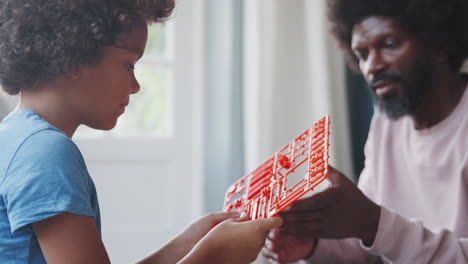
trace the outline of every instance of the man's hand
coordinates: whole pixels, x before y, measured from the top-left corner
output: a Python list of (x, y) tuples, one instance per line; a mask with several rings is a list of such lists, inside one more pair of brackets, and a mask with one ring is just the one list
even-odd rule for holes
[(285, 233), (283, 228), (276, 228), (270, 232), (264, 247), (262, 250), (263, 255), (270, 260), (270, 263), (285, 263), (294, 262), (303, 259), (307, 258), (307, 256), (311, 255), (316, 246), (317, 240), (309, 238), (301, 238)]
[(354, 184), (341, 173), (329, 166), (329, 179), (333, 185), (327, 189), (308, 198), (298, 201), (288, 210), (280, 214), (285, 222), (284, 226), (285, 232), (299, 237), (310, 238), (322, 238), (339, 239), (353, 237), (359, 238), (368, 243), (372, 244), (376, 234), (380, 215), (380, 207), (367, 198)]
[(357, 187), (341, 173), (329, 166), (329, 179), (332, 183), (331, 187), (310, 197), (300, 200), (295, 203), (287, 210), (279, 214), (285, 220), (283, 225), (280, 229), (269, 235), (269, 239), (263, 251), (265, 256), (278, 262), (288, 262), (303, 259), (312, 253), (315, 246), (314, 239), (322, 238), (337, 239), (355, 237), (363, 240), (363, 243), (370, 246), (374, 241), (377, 230), (380, 217), (380, 207), (367, 198)]

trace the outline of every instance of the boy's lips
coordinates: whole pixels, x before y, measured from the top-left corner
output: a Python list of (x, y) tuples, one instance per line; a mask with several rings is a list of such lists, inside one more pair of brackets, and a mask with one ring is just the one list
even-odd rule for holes
[(120, 106), (124, 108), (128, 106), (129, 104), (129, 100), (126, 100), (125, 102), (120, 105)]
[(120, 105), (120, 111), (122, 115), (125, 111), (125, 109), (128, 105), (129, 103), (128, 99), (127, 101), (121, 104)]

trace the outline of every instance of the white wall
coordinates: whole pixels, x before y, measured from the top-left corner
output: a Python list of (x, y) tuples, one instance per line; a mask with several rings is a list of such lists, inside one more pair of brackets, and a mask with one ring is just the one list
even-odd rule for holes
[(18, 96), (11, 96), (4, 94), (1, 90), (0, 93), (0, 120), (2, 120), (15, 106), (17, 104)]

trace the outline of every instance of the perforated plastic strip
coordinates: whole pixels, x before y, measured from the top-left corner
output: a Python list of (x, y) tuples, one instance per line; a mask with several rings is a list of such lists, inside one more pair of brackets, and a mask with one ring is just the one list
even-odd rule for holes
[[(274, 216), (289, 206), (305, 194), (310, 191), (327, 178), (328, 172), (330, 121), (329, 116), (325, 116), (308, 129), (302, 133), (268, 159), (263, 162), (258, 168), (246, 175), (230, 186), (226, 192), (224, 204), (224, 211), (229, 211), (234, 210), (247, 212), (251, 219), (264, 218)], [(303, 178), (289, 188), (287, 184), (288, 176), (302, 169), (306, 172)]]

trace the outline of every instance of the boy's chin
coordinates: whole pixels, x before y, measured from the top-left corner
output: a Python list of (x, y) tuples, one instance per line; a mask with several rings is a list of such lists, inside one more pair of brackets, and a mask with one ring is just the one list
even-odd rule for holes
[(106, 123), (96, 124), (88, 127), (94, 128), (92, 129), (107, 131), (112, 129), (116, 126), (117, 122), (117, 120), (114, 120), (116, 121)]

